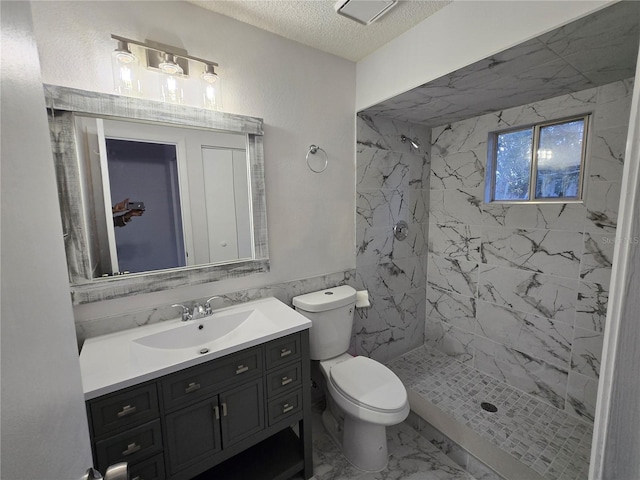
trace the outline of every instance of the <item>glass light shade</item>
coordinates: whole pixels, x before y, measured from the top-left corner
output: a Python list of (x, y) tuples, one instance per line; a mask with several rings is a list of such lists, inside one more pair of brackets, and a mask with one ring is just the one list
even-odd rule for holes
[(142, 91), (139, 73), (139, 65), (137, 57), (130, 52), (127, 44), (123, 42), (119, 42), (118, 48), (112, 54), (112, 70), (114, 81), (114, 88), (115, 92), (122, 95), (135, 96), (140, 96)]
[(208, 109), (219, 110), (221, 107), (221, 81), (219, 75), (216, 74), (212, 65), (207, 65), (205, 71), (201, 76), (201, 85), (203, 106)]
[(184, 100), (184, 95), (183, 78), (179, 75), (173, 75), (164, 73), (160, 75), (161, 87), (161, 96), (162, 100), (169, 103), (182, 104)]

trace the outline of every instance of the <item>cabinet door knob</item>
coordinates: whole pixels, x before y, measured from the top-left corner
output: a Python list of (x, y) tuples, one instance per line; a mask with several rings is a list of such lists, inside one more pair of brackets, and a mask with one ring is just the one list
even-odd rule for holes
[(191, 393), (201, 388), (200, 384), (198, 384), (194, 382), (190, 383), (189, 384), (185, 390), (185, 393)]
[(226, 402), (223, 402), (222, 405), (222, 416), (225, 417), (227, 416), (227, 406)]
[(249, 370), (249, 367), (242, 365), (238, 365), (236, 372), (236, 375), (243, 373)]
[(216, 420), (219, 420), (220, 418), (220, 414), (218, 405), (214, 405), (214, 413)]
[(280, 357), (285, 357), (291, 354), (292, 352), (292, 350), (285, 348), (283, 348), (280, 353)]
[(128, 445), (126, 451), (125, 449), (122, 453), (123, 456), (127, 456), (132, 454), (140, 450), (141, 446), (136, 444), (135, 442), (133, 443)]
[(284, 386), (292, 382), (294, 380), (291, 378), (289, 378), (285, 376), (286, 377), (282, 377), (281, 385)]
[(120, 418), (127, 416), (136, 412), (136, 407), (134, 406), (132, 407), (131, 405), (127, 405), (123, 407), (121, 411), (116, 414)]

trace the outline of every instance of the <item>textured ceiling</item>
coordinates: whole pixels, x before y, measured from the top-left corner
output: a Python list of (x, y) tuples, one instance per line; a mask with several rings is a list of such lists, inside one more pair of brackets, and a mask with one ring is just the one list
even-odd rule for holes
[(396, 6), (374, 23), (365, 26), (337, 14), (334, 8), (335, 0), (188, 0), (188, 2), (226, 16), (312, 47), (352, 61), (358, 61), (388, 42), (408, 30), (451, 2), (453, 0), (436, 1), (428, 0), (410, 1), (400, 0)]
[(367, 109), (362, 113), (431, 126), (443, 125), (476, 116), (583, 90), (634, 76), (640, 40), (640, 1), (623, 1), (509, 49), (456, 71)]

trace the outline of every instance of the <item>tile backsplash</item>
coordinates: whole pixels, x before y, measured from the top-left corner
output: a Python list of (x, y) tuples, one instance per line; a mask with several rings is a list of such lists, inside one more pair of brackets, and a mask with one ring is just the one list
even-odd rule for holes
[[(214, 308), (255, 300), (267, 297), (274, 297), (286, 304), (291, 306), (293, 296), (346, 284), (354, 286), (355, 271), (349, 270), (343, 272), (281, 283), (250, 289), (218, 294), (222, 298), (214, 300)], [(179, 310), (168, 305), (161, 305), (150, 310), (143, 310), (131, 312), (124, 315), (96, 318), (76, 323), (76, 334), (80, 347), (85, 339), (158, 322), (178, 318), (180, 314)], [(184, 303), (190, 305), (197, 303), (203, 304), (208, 298), (200, 299), (185, 299)]]

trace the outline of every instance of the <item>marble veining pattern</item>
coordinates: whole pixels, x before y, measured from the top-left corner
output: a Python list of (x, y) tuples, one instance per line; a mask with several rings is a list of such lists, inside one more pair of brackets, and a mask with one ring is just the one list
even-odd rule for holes
[[(326, 432), (320, 420), (320, 409), (314, 405), (313, 418), (313, 453), (314, 475), (310, 480), (476, 480), (473, 476), (456, 464), (437, 448), (406, 423), (393, 426), (387, 428), (387, 437), (389, 456), (388, 466), (380, 472), (365, 472), (354, 467), (347, 461), (333, 441)], [(299, 480), (299, 476), (291, 480)]]
[(555, 276), (535, 273), (519, 269), (512, 269), (480, 264), (480, 278), (478, 290), (478, 298), (507, 307), (566, 322), (572, 324), (575, 314), (575, 303), (578, 281)]
[[(368, 109), (368, 114), (418, 123), (432, 127), (459, 122), (463, 119), (501, 110), (509, 109), (538, 100), (571, 95), (576, 92), (634, 76), (638, 45), (638, 2), (621, 2), (547, 33), (438, 78)], [(573, 115), (567, 109), (564, 116)]]
[[(356, 289), (368, 289), (371, 307), (357, 311), (354, 321), (353, 351), (384, 362), (424, 343), (426, 260), (429, 222), (430, 131), (424, 127), (360, 114), (357, 119), (356, 250)], [(393, 236), (393, 225), (400, 220), (407, 222), (409, 229), (407, 239), (400, 241)], [(403, 134), (421, 144), (419, 151), (401, 140)]]
[[(417, 393), (425, 400), (436, 406), (444, 413), (470, 428), (489, 442), (511, 455), (549, 480), (587, 479), (592, 431), (591, 425), (541, 400), (437, 351), (424, 347), (420, 347), (389, 363), (389, 367), (400, 377), (407, 388)], [(489, 401), (498, 407), (498, 413), (489, 413), (478, 407), (482, 401)]]
[[(432, 129), (432, 163), (428, 246), (426, 344), (586, 420), (592, 420), (607, 306), (612, 261), (616, 243), (616, 228), (621, 176), (633, 78), (438, 126)], [(528, 204), (484, 202), (484, 182), (476, 181), (485, 175), (488, 133), (519, 126), (591, 112), (591, 132), (583, 202)], [(465, 78), (455, 76), (433, 88), (465, 84)], [(524, 49), (534, 56), (543, 54), (533, 44)], [(557, 69), (551, 76), (566, 74)]]
[(568, 371), (574, 330), (571, 325), (544, 317), (528, 314), (485, 302), (479, 301), (476, 333), (494, 341), (564, 369)]
[(488, 264), (530, 270), (537, 272), (571, 278), (576, 278), (580, 265), (580, 254), (582, 246), (582, 233), (574, 232), (534, 229), (512, 229), (484, 227), (482, 233), (482, 262)]
[(481, 230), (480, 226), (459, 224), (448, 224), (442, 225), (435, 223), (430, 223), (429, 228), (429, 237), (428, 246), (429, 252), (433, 253), (439, 256), (454, 259), (461, 259), (474, 262), (481, 262), (481, 257), (480, 251), (481, 247)]
[[(348, 271), (289, 282), (283, 282), (262, 287), (216, 294), (222, 298), (215, 300), (214, 308), (255, 300), (271, 296), (277, 298), (285, 304), (290, 305), (293, 297), (302, 294), (346, 284), (353, 285), (355, 280), (355, 270)], [(98, 318), (75, 324), (79, 346), (88, 338), (146, 325), (162, 321), (176, 319), (179, 315), (178, 310), (168, 305), (164, 305), (148, 310), (142, 310), (121, 315)], [(211, 296), (200, 299), (184, 300), (185, 304), (203, 303)]]
[(426, 293), (427, 309), (426, 314), (431, 319), (439, 320), (450, 324), (472, 333), (476, 327), (476, 305), (477, 301), (474, 297), (461, 295), (429, 285), (428, 284)]
[(581, 282), (579, 287), (576, 310), (575, 326), (580, 328), (598, 332), (604, 332), (608, 301), (608, 288), (601, 284), (595, 283)]

